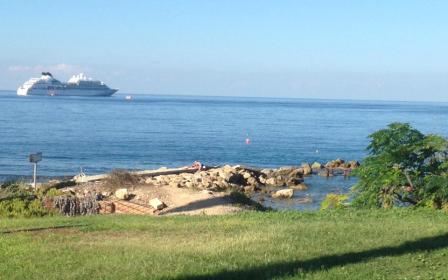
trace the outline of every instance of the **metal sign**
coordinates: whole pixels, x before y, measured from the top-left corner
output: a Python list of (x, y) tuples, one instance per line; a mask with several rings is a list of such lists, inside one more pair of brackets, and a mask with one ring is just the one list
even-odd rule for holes
[(40, 151), (39, 153), (31, 154), (29, 156), (29, 160), (32, 164), (33, 162), (33, 187), (36, 188), (37, 170), (37, 163), (42, 160), (42, 154)]
[(32, 163), (36, 163), (42, 160), (42, 153), (41, 152), (34, 154), (30, 154), (29, 157), (29, 161)]

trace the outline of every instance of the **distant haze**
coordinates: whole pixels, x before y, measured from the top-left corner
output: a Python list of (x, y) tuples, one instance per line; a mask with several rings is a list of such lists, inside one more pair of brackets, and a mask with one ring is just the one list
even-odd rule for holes
[(57, 79), (66, 80), (73, 74), (83, 72), (127, 93), (143, 93), (180, 95), (241, 96), (422, 101), (448, 101), (448, 1), (249, 1), (81, 1), (0, 1), (0, 89), (15, 89), (29, 78), (39, 76), (42, 71), (52, 72)]

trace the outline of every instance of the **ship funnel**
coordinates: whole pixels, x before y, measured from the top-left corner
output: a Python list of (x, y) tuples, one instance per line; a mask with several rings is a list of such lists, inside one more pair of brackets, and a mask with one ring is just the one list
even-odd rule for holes
[(49, 72), (42, 72), (43, 77), (44, 76), (48, 76), (53, 77), (51, 73)]

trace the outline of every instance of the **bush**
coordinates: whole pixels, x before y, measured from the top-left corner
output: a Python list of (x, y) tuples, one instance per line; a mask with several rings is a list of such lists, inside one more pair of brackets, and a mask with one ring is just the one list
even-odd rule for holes
[(9, 183), (4, 183), (1, 187), (2, 198), (0, 200), (0, 217), (25, 217), (42, 216), (48, 214), (48, 211), (44, 208), (41, 200), (39, 194), (30, 187), (24, 183), (20, 182), (7, 182)]
[(331, 209), (339, 209), (347, 207), (347, 204), (349, 197), (348, 195), (334, 194), (331, 193), (326, 195), (325, 199), (322, 201), (320, 209), (322, 210)]
[(118, 188), (126, 186), (132, 186), (138, 183), (139, 181), (139, 177), (125, 170), (115, 169), (109, 175), (106, 179), (105, 181), (105, 185), (110, 187), (113, 188)]
[(407, 205), (428, 206), (440, 208), (448, 202), (448, 143), (445, 138), (435, 135), (425, 135), (408, 124), (398, 123), (392, 123), (385, 129), (380, 130), (370, 135), (371, 142), (367, 149), (369, 154), (364, 160), (362, 165), (353, 172), (360, 179), (353, 189), (355, 196), (353, 204), (358, 207), (377, 207), (388, 208)]
[(63, 192), (55, 188), (51, 188), (47, 190), (45, 194), (46, 197), (54, 197), (59, 196), (64, 194)]
[(31, 186), (28, 185), (23, 182), (13, 181), (9, 181), (11, 182), (6, 182), (1, 185), (0, 188), (0, 192), (1, 196), (0, 197), (23, 197), (27, 196), (34, 195), (34, 191)]
[(8, 218), (16, 217), (28, 217), (43, 216), (47, 214), (48, 212), (43, 206), (41, 201), (37, 199), (31, 200), (25, 200), (17, 198), (10, 200), (5, 200), (0, 203), (0, 217), (10, 217)]

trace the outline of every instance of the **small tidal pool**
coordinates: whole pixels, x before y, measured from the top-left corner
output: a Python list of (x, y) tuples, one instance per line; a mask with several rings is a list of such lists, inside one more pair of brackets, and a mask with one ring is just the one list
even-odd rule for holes
[[(313, 175), (314, 176), (305, 177), (305, 183), (308, 187), (308, 190), (301, 191), (296, 189), (294, 192), (294, 196), (290, 199), (274, 199), (268, 194), (264, 194), (260, 192), (253, 195), (252, 198), (256, 201), (260, 202), (262, 205), (276, 209), (285, 209), (308, 210), (315, 210), (319, 209), (321, 203), (329, 193), (343, 194), (349, 192), (351, 187), (357, 182), (357, 178), (355, 177), (333, 176), (335, 177), (324, 177)], [(282, 188), (274, 188), (271, 190), (278, 190)]]

